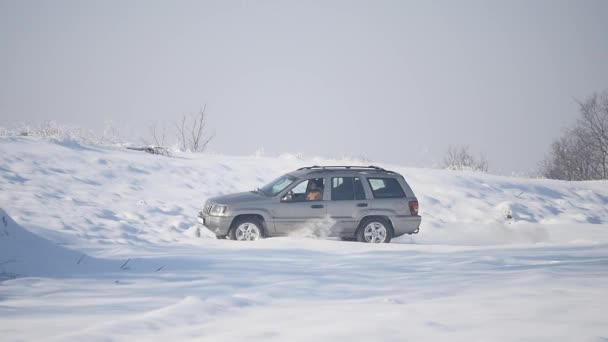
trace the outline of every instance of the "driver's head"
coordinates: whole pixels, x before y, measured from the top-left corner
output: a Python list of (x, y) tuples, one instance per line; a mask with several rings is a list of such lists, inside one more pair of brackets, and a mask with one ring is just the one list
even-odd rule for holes
[(317, 181), (311, 180), (310, 189), (311, 191), (316, 190), (318, 190), (318, 186), (316, 182)]

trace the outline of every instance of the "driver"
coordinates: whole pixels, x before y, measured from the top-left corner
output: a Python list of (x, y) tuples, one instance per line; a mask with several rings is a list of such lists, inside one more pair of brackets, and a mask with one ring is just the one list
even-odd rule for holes
[(318, 180), (311, 180), (311, 184), (308, 192), (306, 198), (307, 201), (313, 201), (322, 200), (323, 194), (323, 188), (322, 184), (318, 184)]

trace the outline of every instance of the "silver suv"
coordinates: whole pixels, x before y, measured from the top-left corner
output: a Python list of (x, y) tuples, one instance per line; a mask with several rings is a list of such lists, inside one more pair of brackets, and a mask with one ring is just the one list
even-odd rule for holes
[(264, 186), (253, 191), (232, 194), (210, 198), (205, 204), (199, 215), (199, 222), (215, 233), (218, 238), (229, 238), (235, 240), (256, 240), (264, 237), (289, 235), (304, 229), (323, 225), (327, 236), (370, 243), (388, 243), (393, 237), (417, 233), (422, 219), (418, 214), (418, 201), (410, 187), (400, 174), (374, 166), (312, 166), (302, 168), (284, 175)]

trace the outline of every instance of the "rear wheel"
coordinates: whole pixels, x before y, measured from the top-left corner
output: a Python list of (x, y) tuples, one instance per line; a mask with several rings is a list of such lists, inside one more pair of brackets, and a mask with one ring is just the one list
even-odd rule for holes
[(393, 234), (392, 228), (390, 224), (387, 220), (380, 218), (370, 218), (362, 221), (357, 231), (356, 237), (358, 242), (373, 243), (386, 243), (390, 242)]
[(230, 231), (229, 235), (231, 240), (244, 241), (254, 241), (263, 238), (263, 226), (260, 220), (254, 217), (235, 220)]

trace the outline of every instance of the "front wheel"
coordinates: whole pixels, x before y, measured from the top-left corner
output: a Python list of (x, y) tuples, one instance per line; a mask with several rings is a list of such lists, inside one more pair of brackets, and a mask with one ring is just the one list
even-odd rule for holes
[(243, 218), (245, 219), (240, 219), (234, 222), (229, 234), (231, 240), (244, 241), (254, 241), (263, 238), (262, 223), (258, 219), (254, 218)]
[(390, 243), (392, 236), (392, 228), (389, 222), (384, 219), (378, 218), (365, 219), (367, 220), (362, 221), (360, 225), (356, 235), (357, 241), (361, 242), (370, 243)]

